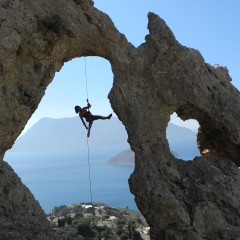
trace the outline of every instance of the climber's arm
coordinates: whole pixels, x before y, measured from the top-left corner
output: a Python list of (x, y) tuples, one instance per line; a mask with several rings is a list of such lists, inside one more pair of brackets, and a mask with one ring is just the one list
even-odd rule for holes
[(88, 129), (88, 128), (83, 118), (80, 116), (80, 118), (82, 122), (86, 129)]

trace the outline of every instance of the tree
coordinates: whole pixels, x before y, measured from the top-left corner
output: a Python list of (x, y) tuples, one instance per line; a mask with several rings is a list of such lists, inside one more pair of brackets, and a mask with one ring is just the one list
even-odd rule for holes
[(73, 211), (74, 212), (78, 210), (82, 210), (82, 206), (78, 204), (75, 203), (71, 205), (71, 208)]
[(143, 219), (137, 218), (136, 220), (138, 224), (142, 224), (143, 223), (142, 220)]
[(53, 209), (53, 213), (56, 214), (59, 212), (59, 207), (57, 206), (56, 205)]
[(130, 221), (128, 224), (128, 226), (129, 238), (132, 239), (132, 234), (135, 230), (136, 227), (134, 222)]
[(65, 223), (65, 219), (59, 219), (58, 217), (58, 227), (60, 228), (64, 227)]
[(73, 219), (69, 216), (66, 216), (65, 218), (65, 222), (69, 225), (71, 225)]
[(121, 240), (128, 240), (128, 236), (129, 237), (127, 232), (123, 232), (120, 237)]
[(66, 216), (66, 213), (67, 215), (70, 211), (69, 208), (65, 205), (60, 205), (62, 206), (57, 207), (59, 206), (55, 206), (53, 209), (53, 213), (56, 214), (58, 214), (60, 216)]
[(112, 232), (108, 229), (105, 229), (105, 230), (101, 232), (101, 237), (102, 237), (106, 239), (110, 239), (111, 233)]
[(121, 236), (121, 235), (124, 231), (123, 232), (122, 227), (117, 227), (116, 232), (117, 235)]
[(78, 224), (77, 227), (77, 233), (78, 235), (82, 235), (84, 237), (94, 237), (95, 235), (94, 231), (91, 229), (90, 225), (90, 221), (86, 219), (80, 219)]
[(59, 215), (64, 216), (66, 216), (69, 212), (70, 214), (70, 209), (65, 205), (61, 205), (60, 207), (59, 205)]
[(133, 240), (143, 240), (143, 238), (142, 238), (140, 233), (138, 232), (140, 231), (135, 231), (133, 234)]

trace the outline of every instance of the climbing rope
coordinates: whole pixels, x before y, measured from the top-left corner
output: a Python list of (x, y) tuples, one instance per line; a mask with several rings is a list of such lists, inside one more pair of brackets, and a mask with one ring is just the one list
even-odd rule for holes
[(91, 203), (92, 205), (92, 187), (91, 184), (92, 186), (91, 181), (91, 170), (90, 161), (90, 157), (89, 156), (90, 156), (89, 152), (90, 154), (89, 149), (89, 144), (88, 139), (87, 137), (87, 142), (88, 154), (88, 160), (89, 174), (89, 179), (90, 189)]
[(87, 78), (87, 74), (86, 61), (84, 56), (85, 70), (85, 76), (86, 84), (85, 82), (86, 88), (87, 101), (88, 103), (88, 89)]
[[(88, 137), (87, 138), (87, 143), (88, 155), (88, 159), (89, 175), (89, 181), (90, 191), (91, 203), (93, 210), (93, 223), (94, 221), (94, 217), (95, 215), (93, 203), (92, 198), (93, 200), (92, 189), (91, 173), (90, 158), (90, 152)], [(85, 70), (85, 77), (86, 83), (85, 81), (86, 88), (87, 102), (89, 105), (88, 98), (88, 83), (87, 74), (86, 61), (84, 56)]]

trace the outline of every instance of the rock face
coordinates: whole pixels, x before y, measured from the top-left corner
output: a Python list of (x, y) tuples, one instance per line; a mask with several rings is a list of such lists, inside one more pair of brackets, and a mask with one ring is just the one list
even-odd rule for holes
[[(136, 203), (151, 227), (151, 239), (197, 240), (206, 239), (240, 239), (240, 210), (239, 206), (240, 176), (238, 167), (240, 163), (240, 94), (230, 83), (231, 79), (226, 68), (207, 64), (198, 51), (180, 45), (164, 21), (154, 14), (149, 12), (149, 33), (146, 37), (146, 42), (136, 48), (117, 30), (108, 16), (94, 8), (92, 1), (82, 0), (31, 0), (0, 0), (0, 99), (0, 155), (3, 160), (5, 151), (11, 147), (43, 96), (48, 84), (52, 81), (55, 72), (60, 70), (65, 62), (76, 57), (87, 56), (100, 56), (110, 61), (114, 77), (114, 82), (109, 97), (113, 109), (128, 131), (128, 140), (135, 155), (135, 169), (129, 180), (130, 190), (135, 196)], [(11, 169), (2, 159), (1, 164), (0, 206), (2, 239), (23, 239), (35, 235), (34, 239), (52, 239), (51, 232), (39, 206)], [(166, 136), (166, 128), (172, 112), (176, 112), (181, 119), (196, 119), (200, 125), (197, 140), (202, 157), (187, 162), (177, 159), (171, 154)], [(19, 198), (14, 198), (14, 194), (19, 194)]]
[(50, 227), (45, 214), (37, 201), (35, 201), (34, 197), (25, 186), (21, 183), (21, 179), (17, 176), (9, 165), (3, 161), (1, 161), (0, 166), (0, 230), (0, 240), (32, 239), (41, 240), (54, 239), (54, 235), (52, 230)]

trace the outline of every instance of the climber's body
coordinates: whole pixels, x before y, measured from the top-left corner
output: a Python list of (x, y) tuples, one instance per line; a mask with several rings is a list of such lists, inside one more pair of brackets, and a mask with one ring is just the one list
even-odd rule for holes
[[(88, 103), (86, 107), (81, 108), (80, 106), (75, 106), (75, 112), (78, 113), (81, 120), (86, 129), (88, 129), (87, 137), (91, 136), (90, 135), (90, 131), (92, 126), (93, 121), (101, 119), (102, 120), (110, 119), (112, 116), (112, 114), (108, 115), (110, 116), (105, 117), (98, 115), (92, 115), (89, 109), (92, 106)], [(89, 123), (88, 128), (84, 120), (85, 117), (86, 122), (88, 122)]]

